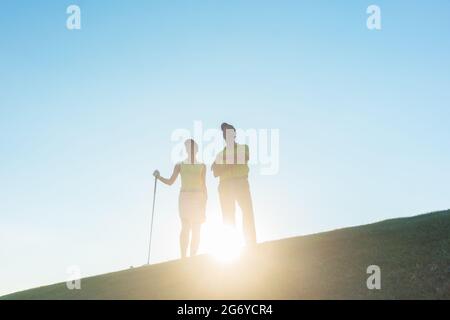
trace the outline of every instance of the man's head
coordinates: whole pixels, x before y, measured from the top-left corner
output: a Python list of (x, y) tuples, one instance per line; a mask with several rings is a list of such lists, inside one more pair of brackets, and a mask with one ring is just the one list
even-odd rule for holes
[(227, 123), (222, 123), (221, 128), (223, 135), (223, 137), (227, 144), (230, 144), (235, 142), (236, 134), (236, 129), (231, 125)]

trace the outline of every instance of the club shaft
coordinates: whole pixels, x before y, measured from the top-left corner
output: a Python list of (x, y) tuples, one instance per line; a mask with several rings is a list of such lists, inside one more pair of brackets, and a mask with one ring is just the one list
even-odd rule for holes
[(151, 247), (152, 241), (153, 222), (154, 220), (155, 203), (156, 197), (157, 179), (155, 176), (154, 186), (153, 201), (152, 208), (152, 212), (150, 226), (150, 235), (148, 253), (148, 259), (147, 264), (151, 263), (150, 262)]

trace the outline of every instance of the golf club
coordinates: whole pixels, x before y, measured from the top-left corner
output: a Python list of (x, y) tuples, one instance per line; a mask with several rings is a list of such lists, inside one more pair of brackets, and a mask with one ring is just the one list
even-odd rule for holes
[(147, 264), (149, 264), (150, 260), (151, 249), (152, 237), (153, 224), (154, 216), (155, 204), (156, 194), (157, 182), (157, 178), (155, 175), (154, 188), (153, 198), (152, 211), (150, 227), (150, 237), (149, 242), (148, 257)]

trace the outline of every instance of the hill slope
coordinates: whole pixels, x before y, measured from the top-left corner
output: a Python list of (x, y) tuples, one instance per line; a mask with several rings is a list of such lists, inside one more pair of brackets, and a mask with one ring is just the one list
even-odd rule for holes
[[(220, 264), (208, 256), (201, 256), (183, 261), (175, 261), (82, 279), (82, 290), (68, 290), (64, 283), (34, 289), (5, 296), (1, 299), (400, 299), (450, 299), (450, 210), (413, 217), (389, 220), (369, 225), (344, 229), (313, 235), (286, 239), (261, 244), (245, 253), (238, 261), (229, 265)], [(381, 269), (381, 290), (368, 290), (366, 284), (368, 276), (366, 270), (369, 265), (378, 265)]]

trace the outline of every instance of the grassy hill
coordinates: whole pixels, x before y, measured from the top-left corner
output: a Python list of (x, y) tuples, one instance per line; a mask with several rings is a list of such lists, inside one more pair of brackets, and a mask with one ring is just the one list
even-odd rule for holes
[[(450, 210), (412, 217), (389, 220), (373, 224), (306, 236), (286, 239), (260, 244), (242, 255), (239, 260), (231, 264), (222, 264), (207, 256), (200, 256), (182, 261), (175, 261), (82, 279), (82, 290), (68, 290), (64, 283), (33, 289), (5, 296), (0, 299), (415, 299), (450, 299)], [(381, 290), (368, 290), (366, 284), (368, 276), (366, 270), (369, 265), (378, 265), (381, 269)]]

